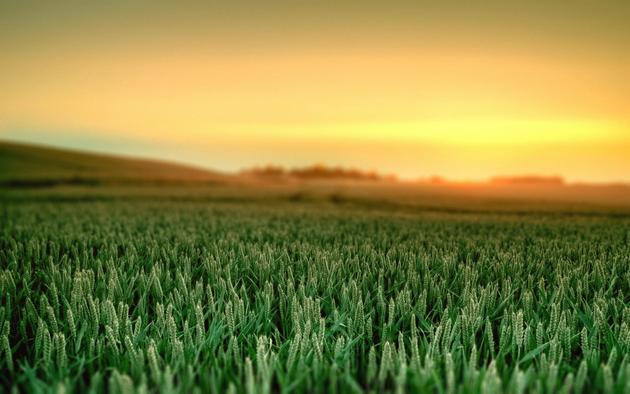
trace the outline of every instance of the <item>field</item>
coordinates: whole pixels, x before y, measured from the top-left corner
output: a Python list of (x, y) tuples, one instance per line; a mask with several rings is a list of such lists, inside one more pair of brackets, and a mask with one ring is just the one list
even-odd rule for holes
[[(401, 187), (321, 184), (278, 186), (244, 185), (112, 185), (76, 182), (76, 173), (56, 171), (53, 184), (43, 178), (48, 160), (27, 183), (8, 181), (0, 191), (0, 391), (85, 393), (178, 392), (202, 393), (351, 392), (521, 393), (525, 392), (630, 393), (630, 210), (613, 204), (581, 203), (473, 195), (413, 193)], [(66, 156), (55, 155), (55, 162), (69, 163)]]
[(628, 392), (630, 388), (630, 242), (630, 218), (623, 214), (473, 212), (445, 212), (426, 210), (377, 209), (339, 201), (268, 198), (259, 200), (143, 198), (89, 198), (42, 199), (22, 196), (3, 199), (1, 215), (0, 260), (2, 377), (2, 388), (23, 391), (108, 392), (376, 392), (388, 391), (469, 392)]

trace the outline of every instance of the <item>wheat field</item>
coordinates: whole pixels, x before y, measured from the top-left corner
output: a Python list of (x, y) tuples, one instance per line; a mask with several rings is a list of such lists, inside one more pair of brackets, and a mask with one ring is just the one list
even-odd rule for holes
[(485, 212), (447, 212), (380, 210), (323, 201), (176, 201), (137, 198), (128, 200), (92, 199), (72, 201), (28, 200), (3, 201), (1, 213), (0, 256), (1, 387), (7, 392), (125, 393), (140, 392), (245, 393), (338, 392), (537, 393), (630, 393), (630, 218), (624, 215)]

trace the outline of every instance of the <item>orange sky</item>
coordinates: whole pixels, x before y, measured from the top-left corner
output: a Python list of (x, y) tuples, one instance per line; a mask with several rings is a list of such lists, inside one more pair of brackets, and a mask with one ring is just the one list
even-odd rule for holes
[(393, 172), (407, 178), (437, 174), (456, 179), (478, 179), (500, 174), (558, 174), (573, 180), (600, 181), (630, 181), (630, 28), (630, 6), (624, 2), (549, 2), (519, 5), (489, 1), (462, 4), (447, 1), (429, 6), (419, 2), (323, 2), (297, 5), (293, 2), (240, 2), (218, 5), (193, 2), (154, 2), (92, 4), (65, 2), (61, 4), (0, 4), (0, 138), (163, 158), (231, 171), (258, 164), (306, 165), (316, 162)]

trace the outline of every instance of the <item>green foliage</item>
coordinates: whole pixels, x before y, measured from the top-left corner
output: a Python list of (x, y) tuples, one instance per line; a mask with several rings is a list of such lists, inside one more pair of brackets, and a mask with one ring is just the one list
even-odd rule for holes
[(593, 392), (621, 393), (630, 392), (630, 246), (627, 242), (630, 221), (624, 217), (576, 215), (568, 218), (551, 214), (396, 214), (367, 210), (343, 209), (328, 203), (185, 203), (140, 199), (136, 201), (42, 202), (7, 202), (0, 211), (0, 371), (0, 384), (3, 390), (130, 393), (135, 392), (263, 392), (441, 392), (450, 393)]

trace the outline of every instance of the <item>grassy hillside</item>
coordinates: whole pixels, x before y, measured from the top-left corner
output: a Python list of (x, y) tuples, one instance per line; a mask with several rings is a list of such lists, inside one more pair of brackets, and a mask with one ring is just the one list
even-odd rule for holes
[(213, 172), (188, 166), (149, 160), (142, 160), (101, 154), (87, 153), (69, 150), (7, 142), (0, 142), (0, 184), (12, 186), (47, 186), (59, 184), (70, 184), (91, 185), (105, 183), (174, 182), (217, 182), (225, 180), (226, 176)]

